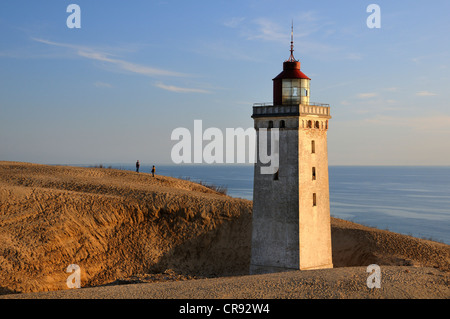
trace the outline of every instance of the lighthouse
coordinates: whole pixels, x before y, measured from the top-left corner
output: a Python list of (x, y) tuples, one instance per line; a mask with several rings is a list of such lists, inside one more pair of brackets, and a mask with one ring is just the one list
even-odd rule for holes
[[(273, 80), (273, 101), (269, 103), (254, 103), (252, 116), (256, 133), (259, 155), (260, 140), (264, 137), (268, 144), (278, 146), (278, 168), (268, 173), (261, 169), (267, 165), (258, 158), (254, 166), (254, 178), (251, 251), (250, 273), (255, 274), (294, 270), (333, 268), (332, 258), (328, 170), (327, 137), (330, 117), (330, 105), (311, 102), (310, 78), (301, 71), (301, 63), (294, 58), (293, 27), (291, 37), (290, 56), (283, 64), (283, 70)], [(272, 134), (277, 130), (279, 135)], [(273, 140), (276, 135), (278, 140)]]

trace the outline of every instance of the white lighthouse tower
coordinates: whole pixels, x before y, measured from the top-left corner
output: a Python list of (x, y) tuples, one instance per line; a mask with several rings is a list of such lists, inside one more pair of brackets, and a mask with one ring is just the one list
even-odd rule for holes
[(262, 103), (254, 104), (252, 117), (254, 121), (258, 146), (263, 133), (267, 133), (268, 144), (272, 144), (270, 130), (279, 129), (279, 168), (272, 174), (261, 174), (261, 167), (265, 166), (258, 158), (254, 168), (254, 181), (252, 239), (250, 273), (252, 274), (304, 269), (332, 268), (332, 259), (327, 144), (327, 132), (330, 118), (330, 105), (310, 102), (310, 78), (300, 70), (300, 62), (293, 57), (293, 36), (291, 32), (291, 55), (283, 64), (283, 71), (273, 79), (273, 103)]

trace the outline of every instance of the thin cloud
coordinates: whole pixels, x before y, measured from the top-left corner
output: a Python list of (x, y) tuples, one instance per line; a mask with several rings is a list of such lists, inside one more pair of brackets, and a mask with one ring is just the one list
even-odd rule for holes
[(251, 55), (241, 47), (235, 43), (227, 42), (227, 43), (222, 40), (217, 40), (213, 41), (210, 41), (197, 44), (192, 51), (198, 54), (209, 56), (213, 56), (216, 58), (227, 60), (256, 61), (258, 61), (258, 57)]
[(162, 89), (172, 92), (181, 93), (198, 93), (207, 94), (211, 93), (210, 91), (202, 89), (194, 88), (188, 88), (175, 86), (171, 85), (167, 85), (162, 83), (156, 83), (155, 86)]
[(378, 115), (371, 118), (366, 119), (365, 122), (377, 125), (391, 126), (398, 127), (408, 127), (413, 129), (417, 131), (442, 131), (449, 132), (450, 124), (450, 116), (444, 115), (440, 115), (424, 117), (402, 117), (384, 116)]
[(427, 91), (420, 91), (415, 94), (418, 96), (436, 96), (437, 94)]
[[(328, 31), (325, 29), (329, 24), (321, 19), (313, 12), (306, 12), (294, 17), (293, 21), (294, 25), (294, 40), (295, 44), (300, 44), (297, 49), (302, 54), (308, 53), (309, 54), (329, 54), (340, 50), (336, 47), (332, 46), (328, 43), (309, 39), (313, 34), (320, 31), (323, 33)], [(255, 41), (274, 42), (288, 46), (290, 39), (290, 22), (282, 25), (276, 21), (263, 17), (251, 20), (252, 21), (244, 20), (230, 24), (235, 26), (234, 28), (239, 30), (240, 35), (248, 40)], [(354, 54), (347, 57), (351, 59), (359, 59), (363, 57)]]
[(32, 38), (34, 41), (42, 43), (53, 46), (62, 47), (72, 49), (78, 56), (92, 60), (103, 62), (110, 64), (119, 68), (119, 69), (133, 73), (140, 74), (148, 76), (166, 76), (181, 77), (188, 76), (187, 74), (151, 67), (130, 62), (120, 59), (115, 58), (114, 55), (108, 53), (102, 52), (92, 48), (84, 46), (75, 45), (64, 43), (60, 43), (37, 38)]
[(280, 26), (272, 21), (264, 18), (259, 18), (254, 21), (258, 28), (253, 34), (249, 34), (247, 38), (250, 40), (258, 39), (268, 41), (272, 41), (284, 43), (289, 38), (289, 34), (286, 30), (282, 30)]
[[(253, 23), (256, 27), (247, 34), (248, 39), (258, 39), (283, 43), (290, 40), (290, 23), (281, 25), (267, 18), (258, 18), (253, 20)], [(303, 12), (293, 17), (294, 33), (294, 37), (303, 39), (303, 38), (307, 37), (322, 28), (326, 23), (316, 16), (315, 12), (311, 11)]]
[(361, 60), (363, 59), (363, 56), (361, 54), (357, 53), (351, 53), (347, 54), (346, 58), (350, 60), (356, 60), (354, 61)]
[(361, 99), (376, 97), (377, 95), (377, 93), (371, 92), (369, 93), (361, 93), (356, 96), (359, 98), (363, 98)]
[(100, 88), (112, 88), (112, 85), (108, 83), (104, 82), (102, 82), (98, 81), (94, 83), (94, 86)]
[(234, 17), (228, 20), (223, 23), (225, 27), (235, 28), (239, 26), (245, 19), (244, 17)]

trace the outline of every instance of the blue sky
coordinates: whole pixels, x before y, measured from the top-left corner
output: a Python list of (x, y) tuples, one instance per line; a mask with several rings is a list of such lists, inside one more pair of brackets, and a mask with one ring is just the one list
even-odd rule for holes
[[(272, 101), (272, 80), (282, 69), (282, 62), (289, 57), (291, 20), (294, 24), (295, 57), (302, 62), (302, 71), (311, 78), (311, 101), (331, 104), (332, 118), (328, 135), (329, 165), (450, 165), (450, 58), (449, 23), (450, 1), (330, 1), (119, 1), (53, 0), (37, 1), (5, 0), (0, 3), (0, 159), (55, 164), (133, 163), (137, 158), (143, 163), (171, 164), (171, 132), (178, 127), (193, 129), (194, 119), (203, 119), (203, 127), (233, 128), (254, 126), (251, 117), (252, 103)], [(81, 7), (81, 29), (68, 29), (66, 7), (73, 2)], [(381, 29), (367, 28), (367, 5), (377, 3), (381, 9)]]

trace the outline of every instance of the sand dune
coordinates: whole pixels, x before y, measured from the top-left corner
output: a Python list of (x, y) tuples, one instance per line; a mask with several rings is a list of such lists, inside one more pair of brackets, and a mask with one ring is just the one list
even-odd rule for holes
[[(250, 280), (255, 276), (247, 276), (250, 257), (251, 217), (252, 202), (223, 195), (198, 184), (169, 177), (110, 169), (51, 166), (12, 162), (0, 162), (0, 294), (67, 290), (59, 293), (75, 294), (67, 289), (66, 280), (69, 275), (66, 271), (68, 264), (80, 265), (82, 287), (92, 287), (113, 283), (166, 281), (147, 285), (186, 285), (214, 280)], [(437, 285), (421, 293), (438, 298), (449, 298), (448, 275), (450, 268), (450, 246), (444, 244), (367, 227), (332, 217), (333, 269), (320, 272), (293, 272), (289, 275), (267, 275), (269, 281), (278, 276), (310, 276), (351, 272), (373, 263), (403, 274), (408, 268), (418, 276), (429, 276), (432, 272)], [(95, 289), (124, 289), (117, 286), (91, 288)], [(202, 277), (228, 277), (212, 279), (188, 280)], [(303, 297), (292, 292), (291, 298)], [(94, 291), (90, 289), (81, 289), (77, 291)], [(289, 294), (287, 289), (283, 296)]]

